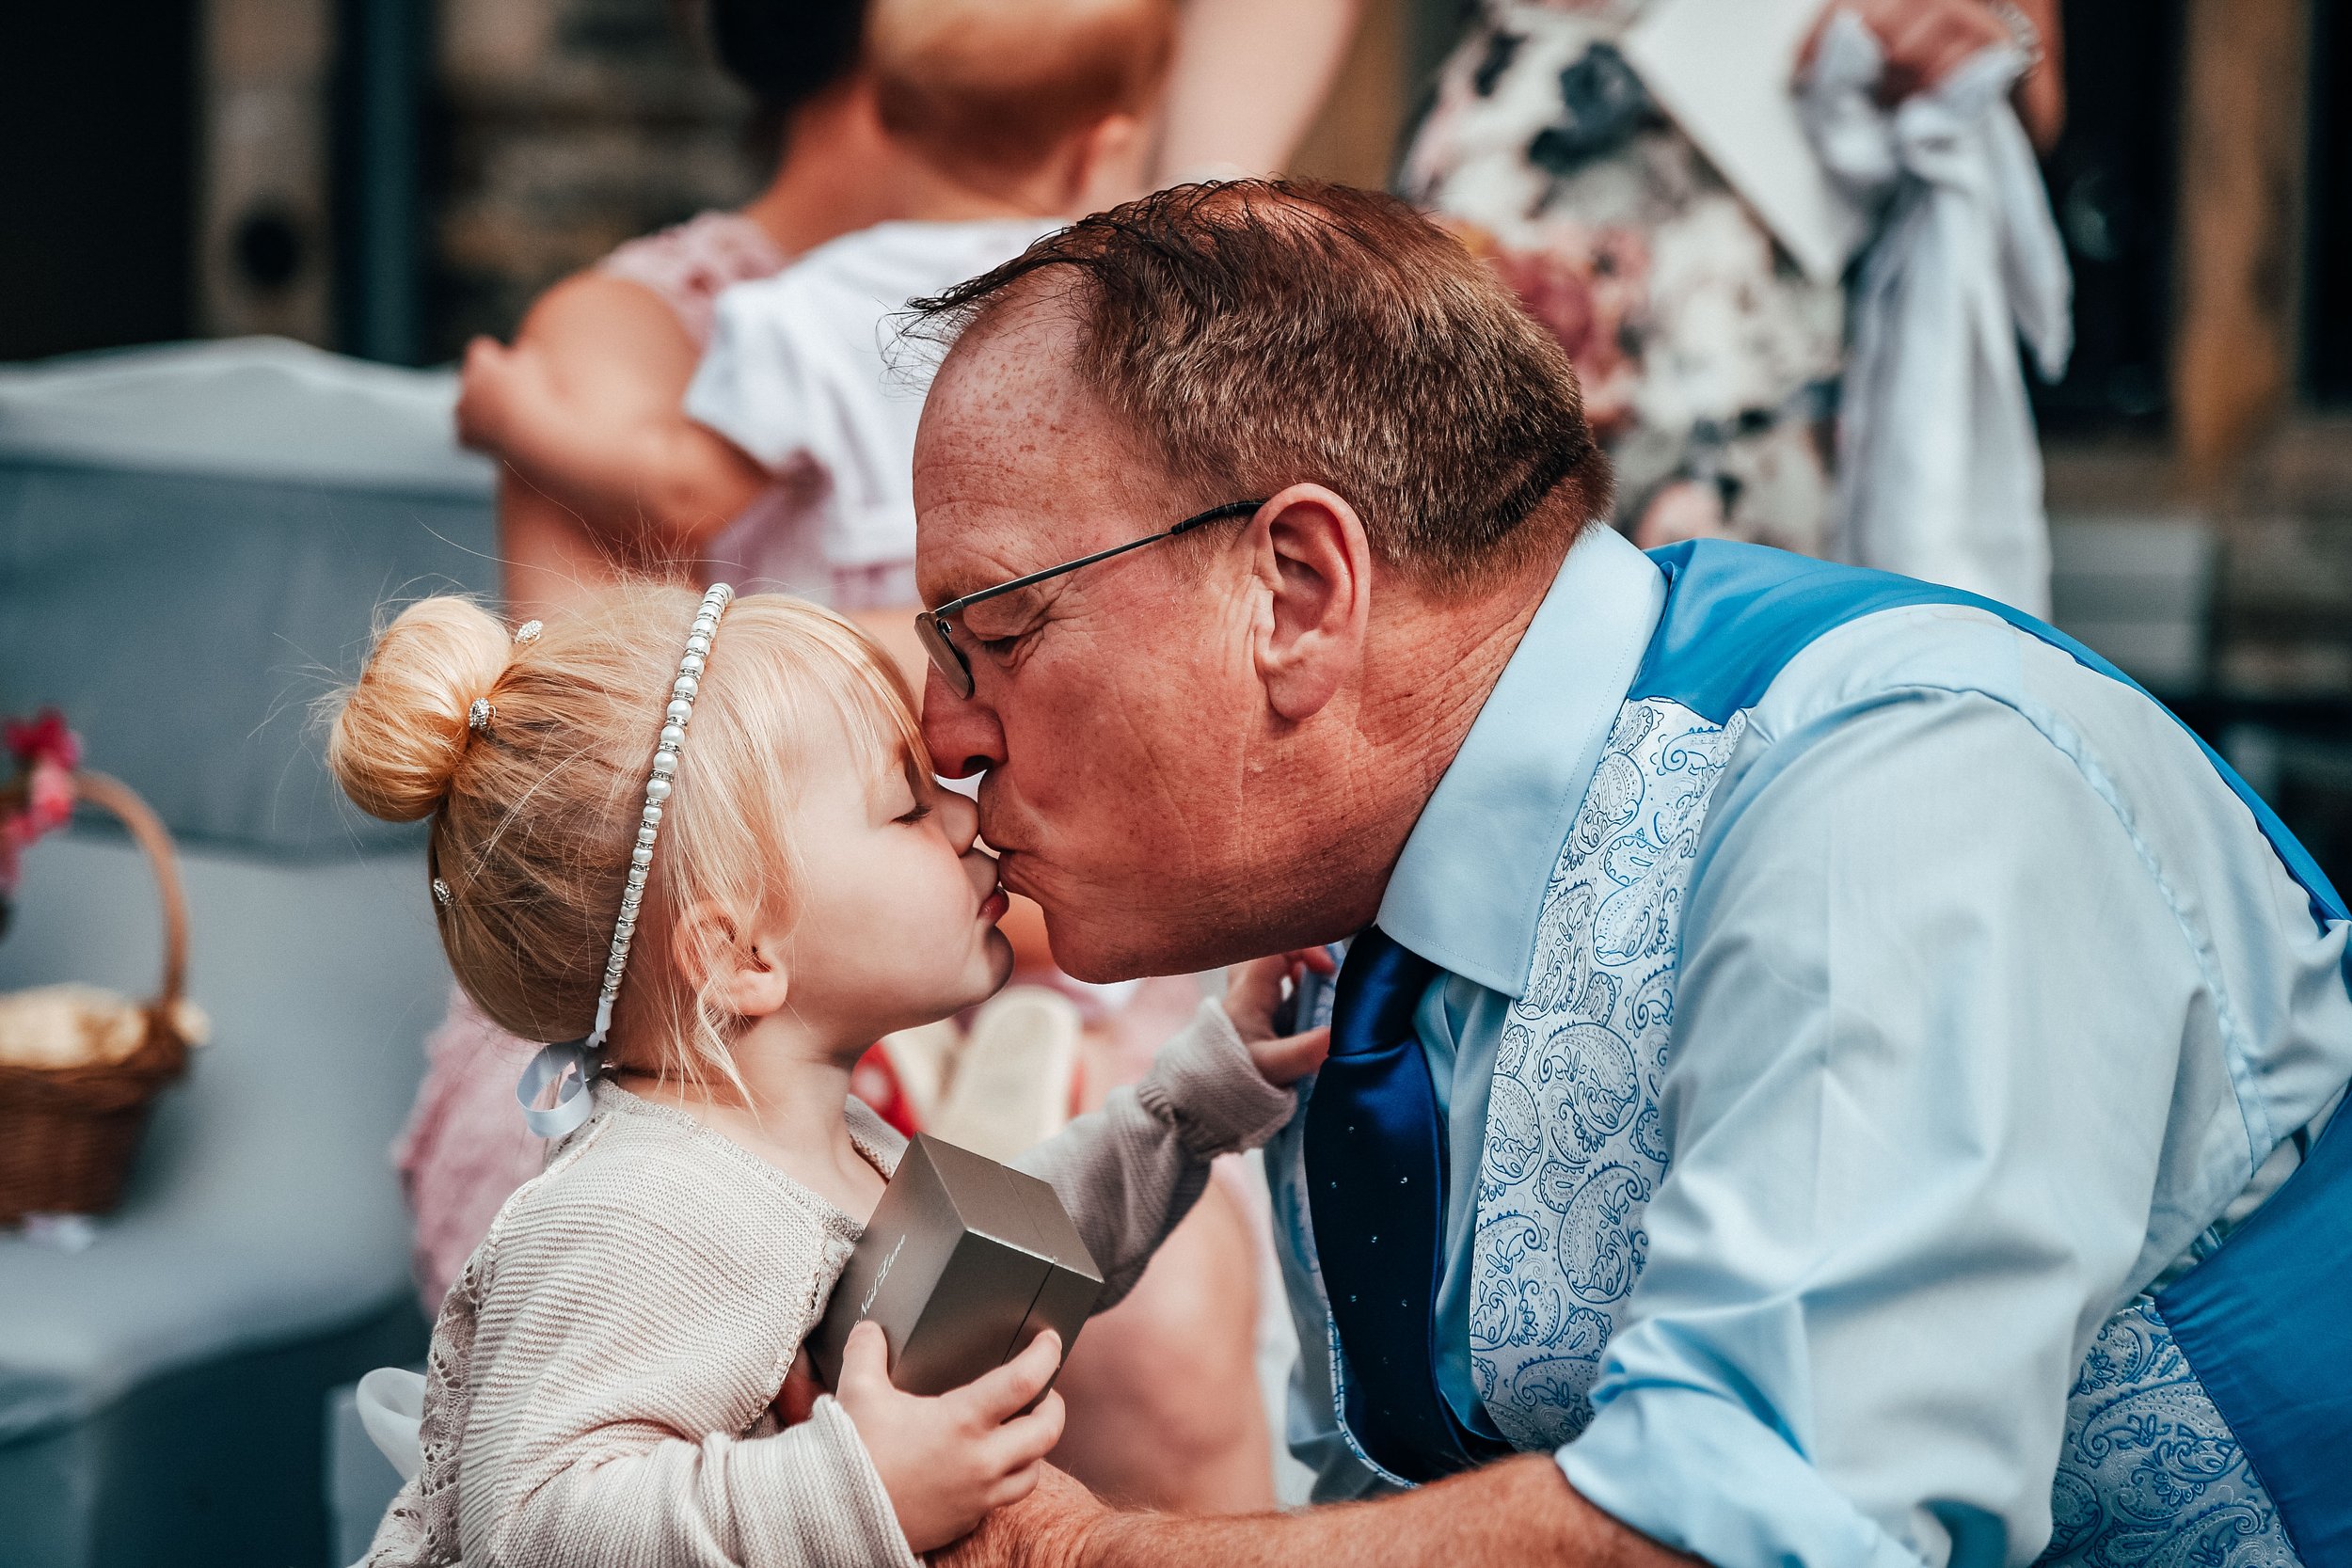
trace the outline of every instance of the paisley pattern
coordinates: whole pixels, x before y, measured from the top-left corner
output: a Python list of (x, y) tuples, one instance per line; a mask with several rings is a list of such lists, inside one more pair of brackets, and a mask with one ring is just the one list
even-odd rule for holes
[(1600, 1354), (1647, 1257), (1643, 1212), (1668, 1163), (1656, 1102), (1668, 1047), (1680, 912), (1708, 800), (1746, 722), (1742, 715), (1719, 727), (1672, 702), (1646, 699), (1623, 707), (1544, 895), (1534, 978), (1507, 1022), (1489, 1102), (1472, 1275), (1472, 1371), (1498, 1430), (1521, 1449), (1558, 1447), (1583, 1430)]
[[(1470, 1326), (1475, 1387), (1499, 1431), (1521, 1449), (1558, 1448), (1584, 1430), (1602, 1355), (1647, 1258), (1644, 1212), (1671, 1161), (1658, 1101), (1670, 1049), (1680, 918), (1707, 808), (1746, 722), (1742, 714), (1719, 727), (1668, 700), (1627, 703), (1546, 889), (1533, 980), (1505, 1024), (1492, 1085), (1477, 1197)], [(2053, 1488), (2055, 1535), (2042, 1562), (2065, 1568), (2295, 1568), (2297, 1560), (2270, 1499), (2151, 1303), (2142, 1299), (2109, 1319), (2085, 1359), (2071, 1393), (2066, 1437)]]
[(2070, 1395), (2068, 1428), (2053, 1495), (2054, 1534), (2040, 1563), (2058, 1568), (2292, 1568), (2298, 1561), (2271, 1502), (2229, 1427), (2199, 1384), (2153, 1303), (2142, 1298), (2109, 1319), (2086, 1358)]

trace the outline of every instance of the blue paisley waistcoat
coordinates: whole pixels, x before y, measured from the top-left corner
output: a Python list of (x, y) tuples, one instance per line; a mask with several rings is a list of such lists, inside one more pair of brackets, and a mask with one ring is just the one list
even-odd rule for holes
[[(1623, 705), (1543, 895), (1533, 976), (1505, 1025), (1492, 1083), (1478, 1185), (1469, 1332), (1477, 1394), (1498, 1431), (1521, 1450), (1555, 1449), (1577, 1436), (1594, 1415), (1589, 1393), (1646, 1258), (1645, 1208), (1672, 1161), (1661, 1126), (1661, 1082), (1671, 1057), (1681, 916), (1712, 794), (1743, 733), (1752, 699), (1719, 721), (1668, 696), (1637, 696)], [(2271, 1501), (2149, 1298), (2138, 1298), (2107, 1320), (2077, 1370), (2053, 1498), (2055, 1532), (2042, 1562), (2107, 1568), (2148, 1563), (2223, 1568), (2292, 1568), (2298, 1561)], [(1320, 1291), (1301, 1204), (1286, 1202), (1278, 1180), (1277, 1209)], [(1342, 1433), (1345, 1433), (1348, 1370), (1335, 1332), (1327, 1340)], [(1352, 1444), (1366, 1467), (1398, 1482)]]

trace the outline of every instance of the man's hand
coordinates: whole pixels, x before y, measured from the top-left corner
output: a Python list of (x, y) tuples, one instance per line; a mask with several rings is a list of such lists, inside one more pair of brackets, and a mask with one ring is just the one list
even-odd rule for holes
[(1563, 1568), (1696, 1568), (1695, 1560), (1669, 1550), (1615, 1521), (1575, 1493), (1549, 1454), (1523, 1454), (1426, 1487), (1370, 1501), (1327, 1505), (1299, 1513), (1223, 1517), (1185, 1517), (1110, 1510), (1060, 1472), (1046, 1468), (1027, 1499), (991, 1515), (969, 1538), (933, 1559), (936, 1568), (1292, 1568), (1297, 1564), (1346, 1565), (1350, 1568), (1442, 1568), (1454, 1564), (1556, 1564)]
[(854, 1327), (845, 1346), (836, 1397), (853, 1422), (890, 1499), (910, 1547), (920, 1554), (964, 1536), (987, 1513), (1029, 1496), (1044, 1468), (1042, 1459), (1062, 1434), (1063, 1405), (1058, 1393), (1047, 1393), (1027, 1415), (1020, 1413), (1045, 1389), (1060, 1361), (1060, 1339), (1050, 1331), (1040, 1335), (1022, 1354), (962, 1387), (932, 1399), (903, 1393), (888, 1378), (886, 1341), (880, 1328), (868, 1321)]
[(1321, 1027), (1278, 1037), (1274, 1019), (1287, 993), (1309, 971), (1329, 977), (1338, 968), (1326, 948), (1316, 947), (1252, 961), (1232, 971), (1222, 1005), (1264, 1078), (1276, 1086), (1287, 1086), (1318, 1068), (1328, 1053), (1329, 1029)]
[(1025, 1498), (988, 1515), (971, 1534), (930, 1559), (933, 1568), (1073, 1568), (1084, 1559), (1087, 1529), (1111, 1512), (1082, 1484), (1052, 1465), (1041, 1465), (1035, 1489)]

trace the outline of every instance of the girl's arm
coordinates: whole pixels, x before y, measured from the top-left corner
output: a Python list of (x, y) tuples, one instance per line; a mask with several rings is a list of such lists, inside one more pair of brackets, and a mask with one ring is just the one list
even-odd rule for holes
[(1283, 981), (1302, 965), (1328, 972), (1332, 960), (1321, 949), (1254, 962), (1238, 971), (1224, 1001), (1206, 1000), (1188, 1024), (1161, 1048), (1152, 1071), (1136, 1085), (1114, 1091), (1099, 1110), (1078, 1118), (1061, 1132), (1010, 1163), (1054, 1186), (1105, 1280), (1098, 1313), (1116, 1305), (1132, 1289), (1152, 1254), (1200, 1196), (1216, 1155), (1259, 1147), (1289, 1122), (1297, 1106), (1294, 1084), (1319, 1065), (1327, 1047), (1327, 1029), (1278, 1037), (1272, 1022)]
[[(1041, 1398), (1059, 1354), (1045, 1342), (968, 1386), (927, 1399), (890, 1388), (878, 1334), (851, 1346), (838, 1397), (819, 1396), (803, 1421), (777, 1429), (800, 1332), (822, 1303), (822, 1222), (712, 1141), (592, 1123), (588, 1137), (605, 1139), (510, 1199), (437, 1323), (420, 1443), (425, 1465), (410, 1505), (426, 1523), (455, 1502), (455, 1539), (433, 1542), (467, 1561), (521, 1567), (637, 1563), (649, 1568), (839, 1568), (866, 1563), (915, 1568), (914, 1556), (963, 1534), (989, 1507), (1024, 1494), (1059, 1432), (1059, 1401)], [(386, 1567), (405, 1561), (388, 1525)]]
[(465, 1560), (513, 1565), (625, 1561), (694, 1568), (822, 1568), (864, 1562), (914, 1568), (916, 1560), (897, 1522), (891, 1500), (844, 1407), (830, 1397), (819, 1400), (808, 1419), (783, 1432), (749, 1438), (714, 1434), (694, 1441), (644, 1422), (616, 1422), (578, 1433), (556, 1456), (554, 1472), (480, 1532), (465, 1530)]

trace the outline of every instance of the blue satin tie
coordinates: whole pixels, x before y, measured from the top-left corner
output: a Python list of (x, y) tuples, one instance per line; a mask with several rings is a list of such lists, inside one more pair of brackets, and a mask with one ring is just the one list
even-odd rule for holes
[(1372, 927), (1355, 940), (1336, 983), (1330, 1054), (1316, 1076), (1304, 1128), (1304, 1153), (1316, 1254), (1349, 1371), (1346, 1421), (1357, 1442), (1383, 1467), (1410, 1481), (1429, 1481), (1513, 1451), (1506, 1443), (1466, 1429), (1438, 1387), (1434, 1334), (1447, 1196), (1446, 1138), (1414, 1020), (1421, 999), (1438, 970)]

